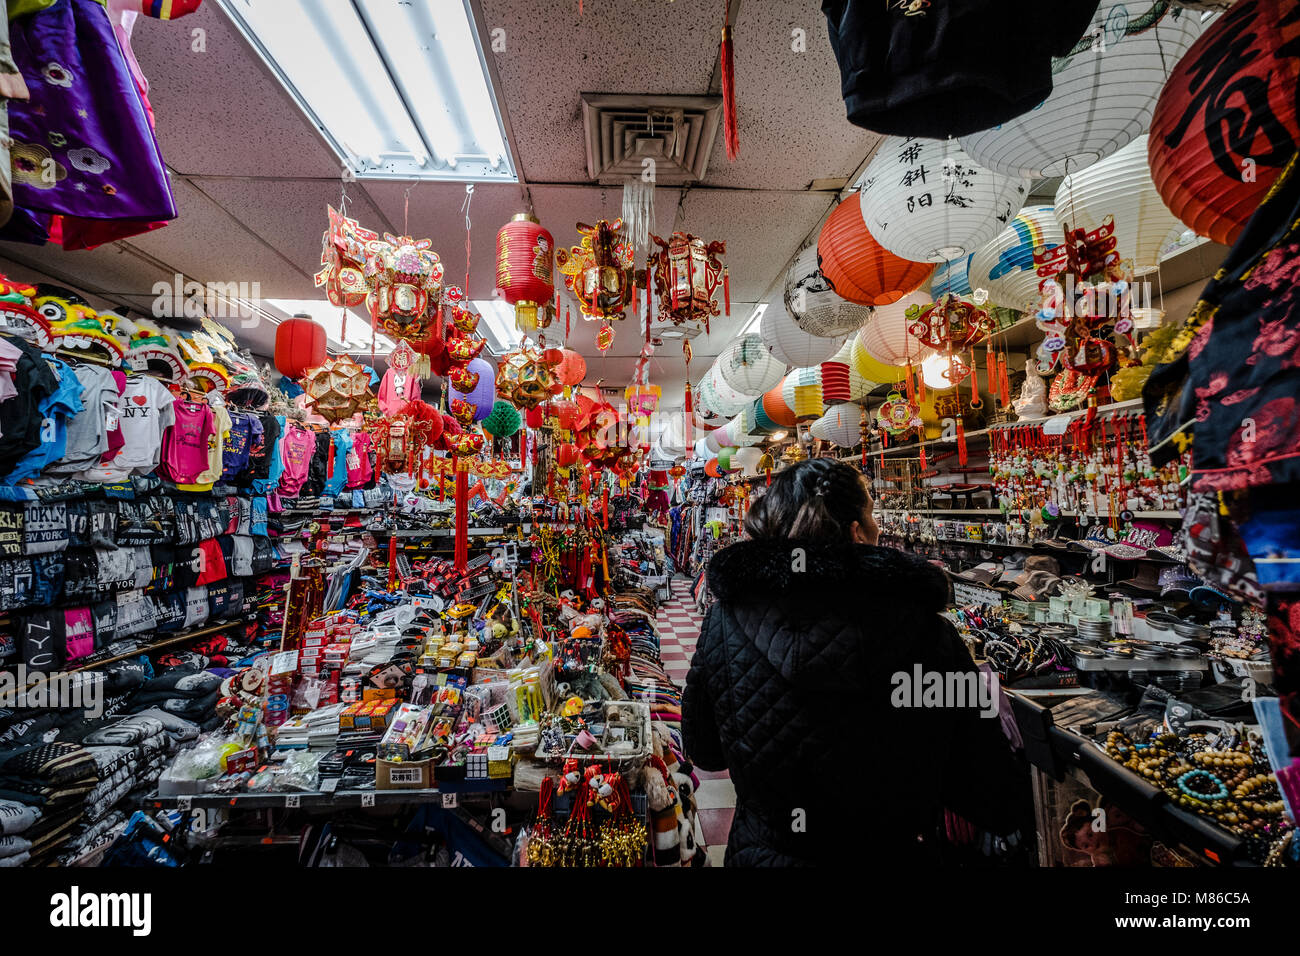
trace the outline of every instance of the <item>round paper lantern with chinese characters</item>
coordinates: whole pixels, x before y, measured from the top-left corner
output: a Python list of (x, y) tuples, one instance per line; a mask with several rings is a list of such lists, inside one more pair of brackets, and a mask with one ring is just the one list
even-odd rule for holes
[(916, 340), (908, 331), (910, 323), (906, 316), (906, 310), (913, 305), (924, 307), (931, 302), (930, 295), (918, 293), (886, 308), (878, 309), (871, 322), (858, 333), (858, 338), (868, 355), (884, 365), (903, 367), (910, 363), (915, 367), (919, 367), (921, 361), (933, 351)]
[(306, 316), (295, 316), (281, 322), (276, 329), (274, 353), (275, 366), (284, 375), (292, 379), (299, 379), (310, 369), (317, 367), (325, 362), (327, 355), (327, 335), (323, 326)]
[(760, 322), (760, 335), (764, 343), (775, 357), (789, 366), (800, 367), (820, 363), (838, 351), (845, 340), (843, 335), (827, 338), (815, 336), (801, 329), (782, 304), (772, 303), (764, 313)]
[(933, 271), (933, 264), (899, 256), (882, 245), (864, 223), (860, 204), (861, 194), (855, 192), (832, 211), (820, 233), (817, 248), (822, 275), (837, 295), (861, 305), (878, 306), (893, 302), (922, 285)]
[(746, 335), (726, 349), (716, 362), (721, 379), (741, 394), (752, 396), (759, 395), (780, 382), (786, 372), (784, 363), (773, 357), (759, 334), (750, 333)]
[(790, 428), (796, 426), (798, 421), (793, 410), (784, 399), (783, 390), (784, 382), (766, 392), (761, 398), (762, 406), (767, 418), (782, 428)]
[(1081, 228), (1090, 231), (1099, 227), (1108, 215), (1113, 217), (1118, 251), (1122, 261), (1130, 264), (1135, 275), (1151, 272), (1159, 267), (1161, 249), (1186, 228), (1164, 204), (1152, 180), (1148, 163), (1148, 136), (1142, 135), (1111, 156), (1076, 174), (1066, 177), (1057, 191), (1055, 216), (1062, 227)]
[(973, 287), (986, 289), (990, 303), (1020, 311), (1029, 311), (1036, 308), (1040, 300), (1039, 285), (1041, 278), (1037, 275), (1033, 257), (1034, 249), (1040, 246), (1057, 246), (1065, 240), (1053, 206), (1030, 206), (1020, 210), (1005, 230), (975, 253), (970, 262), (969, 280)]
[[(861, 187), (861, 213), (866, 229), (889, 252), (915, 262), (938, 263), (969, 255), (1003, 229), (1023, 203), (1030, 182), (1025, 178), (997, 173), (974, 162), (953, 139), (945, 141), (892, 137), (885, 140), (867, 169)], [(907, 292), (918, 287), (913, 285), (900, 291)]]
[(492, 412), (495, 400), (495, 369), (490, 362), (482, 358), (475, 358), (468, 363), (467, 369), (470, 374), (478, 376), (477, 381), (471, 389), (462, 391), (449, 384), (449, 400), (454, 401), (459, 400), (473, 407), (473, 421), (482, 421)]
[(1101, 0), (1089, 28), (1070, 56), (1053, 61), (1052, 94), (1040, 105), (996, 127), (961, 137), (961, 147), (978, 163), (999, 173), (1032, 178), (1053, 177), (1077, 173), (1118, 150), (1148, 128), (1156, 102), (1171, 71), (1202, 31), (1199, 15), (1169, 12), (1154, 18), (1130, 0)]
[(517, 327), (522, 331), (530, 331), (549, 326), (552, 318), (551, 312), (554, 295), (554, 240), (550, 233), (528, 214), (519, 214), (498, 231), (496, 282), (506, 302), (515, 307)]
[(1297, 16), (1297, 0), (1241, 0), (1210, 24), (1174, 69), (1159, 98), (1151, 125), (1148, 146), (1151, 175), (1165, 204), (1189, 229), (1231, 246), (1300, 144), (1296, 91), (1300, 84), (1300, 20)]
[(854, 332), (863, 324), (870, 313), (869, 307), (851, 302), (836, 293), (824, 277), (818, 259), (817, 244), (809, 243), (798, 254), (787, 272), (784, 296), (785, 307), (800, 328), (813, 336), (830, 337)]
[(974, 253), (969, 256), (962, 257), (937, 265), (930, 282), (930, 291), (933, 298), (937, 299), (943, 295), (949, 293), (961, 296), (969, 296), (972, 291), (969, 279), (969, 269)]
[(830, 406), (821, 417), (812, 423), (809, 430), (814, 437), (829, 441), (833, 444), (845, 448), (854, 447), (861, 442), (861, 422), (863, 409), (859, 405), (852, 403), (843, 403)]

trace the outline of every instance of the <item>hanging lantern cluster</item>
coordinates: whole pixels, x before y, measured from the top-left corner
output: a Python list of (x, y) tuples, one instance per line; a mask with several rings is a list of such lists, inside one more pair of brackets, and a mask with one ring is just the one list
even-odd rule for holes
[[(724, 312), (730, 317), (729, 279), (719, 257), (726, 251), (725, 241), (708, 242), (692, 234), (676, 231), (666, 240), (654, 235), (649, 238), (659, 248), (650, 255), (647, 262), (647, 275), (653, 276), (654, 291), (658, 298), (658, 315), (678, 325), (690, 322), (701, 322), (707, 335), (711, 320)], [(724, 306), (720, 308), (715, 296), (721, 286), (724, 296)]]
[(834, 292), (849, 301), (868, 306), (880, 306), (894, 302), (920, 287), (934, 271), (933, 263), (910, 260), (888, 250), (869, 230), (863, 219), (861, 193), (855, 192), (837, 206), (827, 219), (818, 238), (817, 251), (822, 277)]
[(611, 222), (600, 219), (595, 226), (579, 222), (576, 227), (583, 236), (580, 245), (556, 250), (556, 261), (567, 287), (578, 303), (580, 314), (586, 319), (605, 323), (602, 333), (608, 330), (607, 340), (612, 343), (612, 329), (608, 329), (610, 322), (623, 319), (627, 308), (632, 302), (634, 290), (634, 254), (632, 245), (621, 235), (622, 219)]
[(520, 214), (502, 226), (497, 235), (496, 284), (506, 302), (515, 308), (516, 327), (523, 333), (549, 327), (554, 319), (554, 240), (550, 233), (528, 214)]

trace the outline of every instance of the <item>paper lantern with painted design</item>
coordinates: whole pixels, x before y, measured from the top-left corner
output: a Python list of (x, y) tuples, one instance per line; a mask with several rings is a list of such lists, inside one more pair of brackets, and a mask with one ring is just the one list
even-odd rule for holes
[(841, 347), (846, 337), (842, 335), (826, 338), (815, 336), (799, 327), (795, 320), (780, 303), (771, 303), (760, 320), (760, 333), (762, 340), (775, 358), (789, 366), (801, 367), (819, 363), (829, 358)]
[(858, 333), (858, 338), (868, 355), (884, 365), (904, 367), (910, 362), (914, 368), (919, 367), (921, 361), (933, 351), (916, 340), (908, 331), (910, 323), (906, 316), (906, 309), (913, 305), (923, 308), (932, 301), (928, 294), (917, 293), (887, 307), (877, 310), (871, 322)]
[(1223, 244), (1232, 245), (1300, 144), (1300, 122), (1296, 92), (1300, 85), (1300, 25), (1296, 0), (1240, 0), (1208, 27), (1174, 69), (1161, 94), (1151, 122), (1148, 155), (1152, 178), (1165, 204), (1188, 227)]
[(710, 388), (711, 408), (718, 413), (729, 417), (735, 415), (741, 411), (752, 397), (744, 394), (731, 386), (722, 379), (719, 366), (716, 362), (707, 374), (706, 379)]
[[(1023, 204), (1029, 188), (1029, 179), (995, 172), (973, 161), (953, 139), (944, 141), (891, 137), (884, 142), (869, 165), (862, 181), (860, 210), (866, 229), (885, 250), (904, 259), (926, 263), (946, 262), (970, 254), (999, 233)], [(907, 293), (918, 287), (919, 283), (900, 290)]]
[(774, 357), (765, 345), (760, 335), (752, 333), (744, 336), (726, 349), (717, 361), (718, 372), (723, 381), (740, 393), (749, 396), (757, 396), (780, 382), (785, 372), (785, 364)]
[(1151, 4), (1138, 5), (1129, 0), (1102, 0), (1073, 56), (1053, 60), (1052, 93), (1043, 103), (1000, 125), (961, 137), (961, 147), (977, 162), (999, 173), (1034, 178), (1063, 176), (1079, 172), (1119, 150), (1149, 128), (1156, 102), (1172, 70), (1203, 30), (1199, 15), (1169, 12), (1153, 18), (1148, 15)]
[(1037, 275), (1033, 257), (1033, 250), (1040, 246), (1057, 246), (1065, 240), (1053, 206), (1028, 206), (1020, 211), (1005, 230), (974, 254), (970, 262), (969, 281), (975, 287), (985, 289), (992, 304), (1020, 311), (1035, 311), (1041, 300), (1039, 285), (1041, 278)]
[(860, 193), (854, 192), (833, 210), (820, 232), (817, 248), (822, 275), (834, 291), (843, 298), (861, 305), (878, 306), (894, 302), (921, 286), (933, 271), (933, 264), (903, 257), (889, 250), (869, 230), (863, 219)]
[(1111, 156), (1078, 173), (1065, 178), (1057, 191), (1055, 215), (1059, 224), (1090, 231), (1099, 227), (1108, 215), (1114, 218), (1114, 235), (1121, 260), (1130, 263), (1136, 276), (1155, 271), (1159, 267), (1161, 249), (1184, 231), (1185, 227), (1165, 206), (1151, 177), (1148, 161), (1148, 136), (1142, 135)]
[(783, 304), (798, 326), (809, 334), (820, 337), (831, 337), (854, 333), (870, 315), (869, 307), (849, 301), (835, 292), (822, 274), (816, 244), (809, 243), (796, 256), (787, 273)]
[(855, 403), (842, 403), (830, 406), (821, 417), (812, 423), (809, 430), (814, 437), (829, 441), (833, 444), (843, 448), (852, 448), (861, 442), (861, 424), (863, 408)]
[(974, 253), (968, 256), (962, 257), (937, 265), (930, 282), (930, 294), (936, 300), (944, 294), (952, 294), (960, 296), (969, 296), (972, 291), (969, 279), (969, 269)]

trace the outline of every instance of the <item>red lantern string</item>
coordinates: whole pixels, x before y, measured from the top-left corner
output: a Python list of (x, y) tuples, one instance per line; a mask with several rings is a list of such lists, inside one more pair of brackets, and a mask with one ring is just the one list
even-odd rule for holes
[(725, 304), (725, 314), (729, 319), (731, 315), (731, 304), (729, 282), (729, 271), (724, 267), (723, 274), (724, 302)]
[(570, 308), (566, 303), (565, 310), (565, 344), (567, 347), (567, 343), (570, 333), (571, 312)]

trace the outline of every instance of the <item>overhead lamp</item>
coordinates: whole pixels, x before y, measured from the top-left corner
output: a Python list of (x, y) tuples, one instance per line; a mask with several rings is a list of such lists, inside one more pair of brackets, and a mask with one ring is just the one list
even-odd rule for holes
[(409, 3), (378, 0), (216, 0), (351, 171), (361, 178), (517, 182), (479, 35), (467, 0)]
[(779, 442), (783, 440), (788, 436), (788, 432), (784, 430), (780, 430), (773, 432), (769, 437), (770, 442)]
[(517, 347), (521, 341), (521, 336), (515, 325), (514, 309), (500, 298), (487, 300), (473, 300), (473, 304), (481, 316), (481, 325), (484, 329), (489, 346), (493, 354), (499, 356)]

